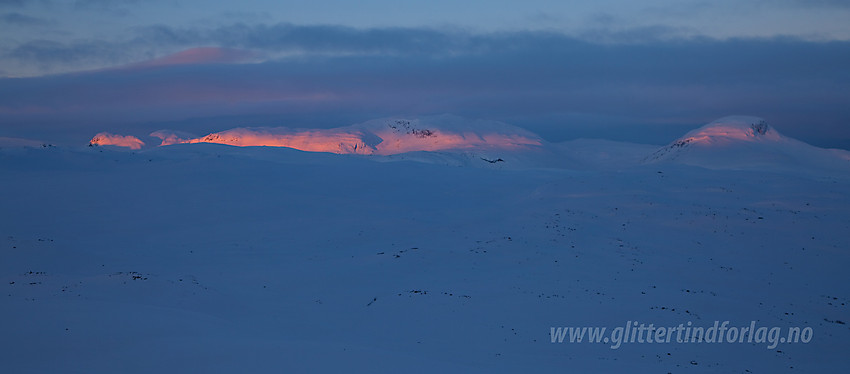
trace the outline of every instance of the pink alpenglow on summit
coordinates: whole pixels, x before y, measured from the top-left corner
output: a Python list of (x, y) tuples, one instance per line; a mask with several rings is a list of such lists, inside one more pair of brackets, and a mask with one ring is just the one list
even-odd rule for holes
[(92, 146), (109, 145), (129, 148), (135, 150), (141, 149), (145, 145), (143, 141), (133, 136), (128, 136), (113, 134), (105, 132), (101, 132), (94, 136), (90, 141), (89, 145)]
[(685, 134), (680, 140), (689, 143), (716, 144), (721, 144), (733, 141), (776, 141), (781, 139), (782, 137), (778, 132), (767, 124), (765, 120), (757, 117), (743, 116), (728, 116), (712, 122), (702, 127)]
[(280, 127), (276, 128), (237, 128), (207, 135), (200, 138), (186, 140), (184, 143), (213, 143), (244, 147), (250, 146), (285, 147), (311, 152), (327, 152), (341, 154), (372, 154), (375, 149), (364, 141), (366, 134), (356, 131), (346, 131), (339, 129), (292, 130), (287, 128)]
[(341, 154), (390, 155), (421, 151), (465, 150), (474, 149), (494, 149), (515, 150), (539, 147), (544, 143), (538, 136), (525, 130), (501, 123), (485, 121), (467, 121), (451, 116), (438, 116), (424, 120), (376, 120), (357, 125), (328, 129), (292, 129), (285, 127), (275, 127), (237, 128), (210, 134), (202, 137), (193, 137), (165, 130), (156, 131), (150, 135), (162, 139), (161, 146), (188, 143), (213, 143), (237, 146), (261, 146), (290, 148), (311, 152), (325, 152)]
[(829, 170), (847, 170), (848, 151), (844, 150), (819, 148), (779, 133), (762, 118), (747, 116), (730, 116), (719, 119), (688, 133), (666, 146), (659, 149), (644, 159), (645, 162), (671, 162), (717, 169), (764, 169)]

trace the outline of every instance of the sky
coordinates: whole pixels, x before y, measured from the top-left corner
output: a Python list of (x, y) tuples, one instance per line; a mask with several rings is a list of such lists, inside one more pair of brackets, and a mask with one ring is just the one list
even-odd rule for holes
[(0, 137), (34, 138), (57, 143), (81, 144), (102, 130), (143, 136), (163, 128), (202, 134), (243, 126), (338, 127), (375, 118), (450, 113), (468, 117), (499, 120), (522, 126), (554, 142), (586, 136), (663, 145), (699, 125), (732, 114), (761, 116), (785, 134), (819, 146), (850, 148), (850, 1), (813, 0), (687, 1), (406, 1), (244, 1), (240, 2), (139, 0), (0, 0)]

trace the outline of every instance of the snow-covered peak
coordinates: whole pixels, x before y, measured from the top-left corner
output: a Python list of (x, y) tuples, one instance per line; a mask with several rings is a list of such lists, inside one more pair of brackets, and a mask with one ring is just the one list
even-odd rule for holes
[(443, 115), (419, 118), (390, 118), (374, 120), (355, 125), (328, 129), (294, 129), (286, 127), (260, 127), (238, 128), (210, 134), (202, 137), (187, 136), (164, 130), (150, 134), (163, 140), (161, 145), (188, 143), (214, 143), (238, 146), (260, 146), (283, 147), (314, 152), (326, 152), (342, 154), (363, 154), (386, 155), (423, 151), (484, 150), (513, 150), (539, 147), (544, 143), (538, 136), (528, 131), (497, 121), (472, 120), (450, 115)]
[(537, 135), (527, 130), (499, 121), (479, 119), (472, 119), (450, 114), (416, 117), (393, 117), (370, 120), (354, 126), (377, 132), (383, 132), (388, 128), (399, 134), (409, 134), (413, 135), (424, 130), (432, 130), (447, 131), (459, 133), (495, 133), (520, 135), (531, 138), (537, 138)]
[(376, 147), (375, 154), (389, 155), (409, 152), (482, 149), (492, 149), (515, 150), (541, 146), (544, 142), (537, 135), (523, 129), (497, 121), (473, 120), (451, 115), (440, 115), (412, 119), (402, 118), (392, 118), (373, 120), (355, 126), (375, 135), (382, 140)]
[(778, 140), (783, 138), (776, 130), (769, 126), (765, 120), (759, 117), (747, 116), (729, 116), (714, 121), (704, 126), (689, 132), (673, 143), (690, 144), (702, 144), (706, 145), (717, 144), (722, 144), (737, 141), (755, 141)]
[(711, 122), (687, 133), (666, 146), (659, 149), (645, 159), (650, 162), (662, 160), (669, 160), (679, 158), (687, 153), (692, 153), (693, 148), (708, 150), (741, 146), (745, 148), (752, 148), (746, 144), (774, 143), (788, 139), (781, 135), (762, 118), (750, 116), (727, 116)]
[(125, 147), (135, 150), (141, 149), (145, 144), (144, 142), (134, 136), (127, 136), (108, 133), (106, 132), (102, 132), (95, 135), (89, 142), (89, 146), (112, 145), (112, 146)]
[(720, 169), (750, 169), (754, 168), (777, 170), (783, 169), (810, 170), (816, 169), (847, 170), (850, 166), (846, 157), (847, 151), (822, 149), (782, 135), (773, 128), (762, 118), (747, 116), (730, 116), (719, 119), (686, 134), (668, 145), (657, 150), (646, 158), (644, 162), (671, 162)]
[(283, 147), (313, 152), (327, 152), (343, 154), (372, 154), (374, 150), (372, 137), (360, 131), (345, 128), (300, 130), (283, 127), (267, 128), (257, 127), (259, 128), (237, 128), (207, 135), (201, 138), (189, 139), (185, 143), (214, 143), (238, 146), (260, 146)]

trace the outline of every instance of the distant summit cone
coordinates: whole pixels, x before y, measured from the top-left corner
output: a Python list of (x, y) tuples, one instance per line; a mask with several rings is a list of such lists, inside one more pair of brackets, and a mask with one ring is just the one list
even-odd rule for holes
[(717, 169), (743, 169), (762, 168), (775, 169), (806, 168), (829, 169), (850, 167), (846, 151), (819, 148), (780, 134), (762, 118), (749, 116), (731, 116), (722, 118), (689, 132), (666, 146), (659, 149), (644, 159), (645, 163), (665, 162), (692, 165)]
[(758, 117), (744, 116), (729, 116), (714, 121), (704, 126), (689, 132), (672, 143), (667, 147), (655, 152), (662, 157), (666, 148), (670, 151), (693, 146), (704, 147), (724, 146), (737, 143), (748, 142), (780, 141), (784, 138), (763, 119)]

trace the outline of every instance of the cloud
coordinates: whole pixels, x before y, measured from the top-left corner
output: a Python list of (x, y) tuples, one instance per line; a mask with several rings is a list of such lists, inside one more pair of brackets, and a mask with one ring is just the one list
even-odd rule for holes
[(33, 17), (23, 14), (15, 12), (0, 14), (0, 21), (8, 24), (22, 26), (38, 26), (47, 25), (51, 23), (46, 20), (39, 18)]
[[(55, 73), (108, 67), (141, 62), (179, 53), (184, 54), (198, 46), (217, 47), (224, 51), (253, 51), (272, 59), (353, 56), (403, 56), (428, 59), (491, 53), (506, 47), (514, 49), (527, 41), (576, 42), (572, 38), (556, 33), (534, 32), (503, 33), (478, 35), (456, 30), (444, 31), (425, 28), (404, 28), (394, 27), (361, 29), (343, 26), (317, 25), (300, 26), (286, 23), (250, 25), (239, 23), (213, 28), (183, 28), (160, 25), (136, 28), (133, 38), (118, 40), (96, 39), (63, 42), (48, 40), (33, 40), (22, 43), (7, 51), (2, 58), (22, 66), (38, 66), (41, 73)], [(625, 31), (614, 33), (597, 30), (588, 33), (593, 39), (615, 41), (643, 41), (673, 34), (673, 29), (658, 27), (637, 29), (630, 35)]]
[(3, 58), (18, 64), (38, 67), (40, 71), (49, 73), (73, 71), (83, 67), (100, 67), (104, 65), (115, 65), (131, 59), (133, 49), (125, 50), (113, 44), (99, 41), (92, 41), (65, 43), (42, 39), (30, 41), (19, 45), (4, 54)]
[[(404, 57), (423, 59), (441, 59), (468, 56), (495, 55), (536, 48), (551, 48), (554, 53), (590, 44), (613, 44), (686, 45), (735, 43), (746, 39), (719, 40), (701, 37), (696, 29), (682, 26), (652, 25), (613, 29), (604, 25), (586, 29), (573, 37), (556, 32), (528, 31), (478, 34), (452, 29), (386, 27), (365, 29), (331, 25), (255, 24), (235, 23), (216, 27), (175, 27), (159, 25), (132, 28), (131, 37), (122, 39), (78, 39), (64, 42), (43, 39), (26, 41), (0, 53), (0, 59), (9, 67), (27, 71), (26, 75), (37, 75), (106, 68), (166, 58), (171, 55), (210, 51), (246, 51), (269, 60), (283, 60), (301, 58), (330, 58), (351, 56)], [(766, 44), (778, 39), (765, 38)]]
[[(850, 8), (850, 1), (844, 0), (786, 0), (781, 2), (797, 7), (810, 8), (813, 6), (833, 8)], [(762, 0), (761, 2), (767, 4), (774, 3), (773, 1)]]
[(140, 0), (74, 0), (72, 5), (76, 8), (87, 9), (94, 8), (96, 9), (111, 8), (117, 5), (130, 5), (144, 3)]
[(253, 50), (274, 57), (302, 56), (377, 55), (411, 55), (430, 57), (470, 52), (486, 46), (478, 46), (475, 38), (463, 33), (442, 32), (428, 29), (404, 28), (385, 28), (361, 29), (339, 26), (300, 26), (284, 23), (272, 25), (248, 25), (241, 23), (214, 28), (178, 28), (161, 25), (136, 28), (133, 38), (118, 40), (96, 39), (61, 42), (50, 40), (31, 40), (20, 44), (3, 54), (2, 59), (24, 68), (35, 65), (39, 68), (37, 75), (100, 68), (139, 62), (178, 53), (200, 46), (219, 47), (223, 50)]
[(139, 139), (133, 136), (126, 136), (113, 134), (105, 132), (101, 132), (96, 135), (90, 140), (89, 144), (97, 146), (108, 145), (123, 147), (126, 147), (135, 150), (141, 149), (145, 144)]
[(122, 68), (144, 68), (179, 65), (193, 65), (231, 63), (236, 63), (257, 61), (258, 55), (249, 51), (229, 48), (211, 47), (200, 47), (189, 49), (159, 58), (124, 67)]
[(0, 7), (19, 7), (24, 5), (26, 1), (22, 0), (0, 0)]
[[(445, 113), (496, 119), (523, 125), (553, 141), (577, 135), (666, 143), (671, 138), (655, 138), (632, 125), (697, 124), (729, 114), (750, 114), (764, 117), (789, 136), (817, 143), (818, 139), (850, 139), (850, 93), (845, 61), (850, 60), (850, 42), (810, 42), (789, 38), (712, 40), (707, 38), (655, 40), (651, 36), (635, 42), (591, 42), (555, 33), (521, 32), (479, 35), (418, 29), (396, 32), (328, 27), (295, 27), (283, 25), (278, 33), (246, 26), (228, 27), (231, 47), (196, 50), (163, 60), (175, 62), (142, 69), (120, 69), (0, 81), (0, 124), (94, 119), (117, 124), (164, 121), (196, 117), (231, 117), (233, 122), (221, 124), (219, 129), (258, 124), (243, 123), (245, 116), (264, 115), (268, 125), (281, 125), (281, 121), (304, 121), (331, 128), (349, 123), (334, 122), (341, 118), (365, 119), (388, 116)], [(119, 53), (111, 47), (78, 50), (45, 45), (33, 57), (49, 57), (52, 48), (56, 57), (85, 59), (89, 53)], [(268, 53), (303, 49), (300, 54), (250, 64), (214, 63), (208, 61), (241, 61), (240, 49)], [(182, 33), (164, 27), (151, 39), (172, 45), (206, 39), (202, 34)], [(215, 130), (199, 127), (177, 129), (192, 131)]]

